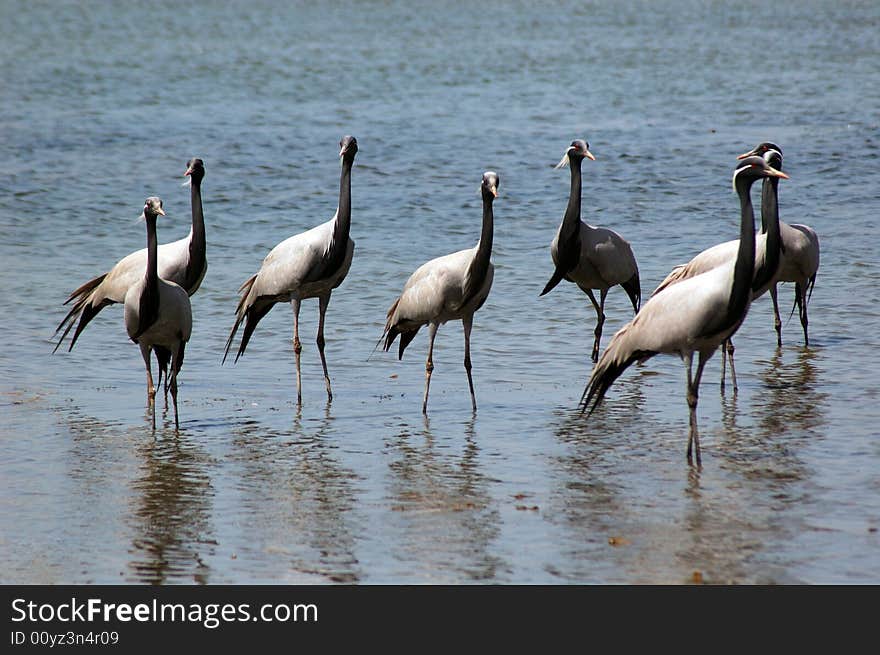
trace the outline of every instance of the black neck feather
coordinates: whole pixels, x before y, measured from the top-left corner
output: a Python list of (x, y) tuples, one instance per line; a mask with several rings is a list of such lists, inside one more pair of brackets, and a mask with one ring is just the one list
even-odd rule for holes
[(750, 192), (754, 178), (746, 178), (742, 175), (737, 178), (735, 186), (740, 199), (741, 211), (740, 239), (736, 262), (735, 261), (733, 280), (724, 327), (727, 328), (739, 322), (744, 316), (751, 298), (751, 286), (754, 274), (755, 244), (754, 215)]
[(201, 194), (201, 176), (191, 175), (191, 182), (192, 237), (189, 249), (189, 259), (183, 287), (191, 294), (196, 286), (202, 279), (206, 265), (206, 236)]
[(782, 245), (778, 212), (778, 178), (772, 177), (763, 179), (761, 209), (762, 231), (766, 233), (765, 261), (755, 272), (755, 278), (753, 282), (752, 289), (756, 291), (769, 283), (776, 273), (780, 262)]
[(558, 268), (567, 273), (577, 265), (580, 255), (580, 235), (582, 184), (582, 157), (570, 157), (571, 183), (569, 200), (561, 225), (557, 246)]
[(485, 188), (482, 192), (483, 204), (482, 227), (480, 240), (477, 246), (476, 253), (468, 269), (463, 290), (462, 305), (469, 303), (483, 286), (489, 269), (493, 242), (494, 223), (493, 208), (494, 195)]

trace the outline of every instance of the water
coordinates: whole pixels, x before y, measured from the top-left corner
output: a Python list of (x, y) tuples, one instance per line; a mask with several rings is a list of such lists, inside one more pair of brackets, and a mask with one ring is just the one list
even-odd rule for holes
[[(686, 1), (553, 4), (387, 3), (60, 3), (6, 1), (0, 7), (5, 42), (0, 57), (0, 256), (3, 347), (0, 357), (0, 581), (36, 583), (687, 583), (696, 578), (723, 583), (880, 583), (880, 443), (877, 425), (878, 263), (873, 224), (880, 208), (877, 133), (880, 102), (880, 6), (873, 2), (705, 3)], [(598, 161), (584, 163), (584, 219), (622, 232), (636, 251), (645, 298), (673, 265), (738, 232), (738, 204), (729, 184), (735, 155), (766, 139), (782, 144), (791, 180), (780, 183), (780, 218), (810, 224), (820, 233), (823, 258), (810, 308), (812, 345), (805, 349), (797, 317), (785, 322), (783, 348), (776, 350), (769, 297), (757, 300), (736, 340), (740, 392), (719, 394), (720, 356), (707, 365), (699, 408), (704, 463), (700, 470), (686, 464), (687, 413), (682, 363), (665, 355), (626, 372), (590, 420), (574, 410), (587, 376), (595, 315), (586, 297), (568, 282), (537, 298), (552, 269), (548, 247), (568, 199), (568, 172), (552, 170), (572, 138), (587, 138)], [(145, 242), (137, 218), (146, 195), (163, 196), (168, 217), (159, 222), (160, 243), (183, 237), (189, 224), (189, 190), (181, 187), (186, 160), (203, 157), (209, 271), (193, 302), (194, 328), (181, 378), (181, 430), (161, 407), (157, 431), (150, 431), (140, 354), (126, 338), (119, 306), (108, 308), (87, 328), (73, 352), (50, 353), (67, 293)], [(304, 405), (296, 411), (290, 306), (278, 305), (262, 322), (242, 361), (219, 365), (240, 286), (276, 242), (332, 217), (338, 191), (337, 140), (350, 132), (361, 144), (352, 175), (354, 264), (328, 308), (327, 353), (336, 397), (327, 407), (315, 344), (316, 300), (302, 310)], [(460, 323), (440, 328), (428, 420), (420, 412), (427, 338), (422, 332), (401, 363), (390, 353), (371, 354), (389, 306), (413, 269), (430, 258), (476, 244), (480, 219), (479, 176), (487, 169), (499, 172), (492, 294), (476, 318), (472, 342), (478, 413), (470, 412)], [(624, 292), (610, 291), (603, 344), (632, 316)], [(794, 289), (785, 284), (779, 294), (786, 319)]]

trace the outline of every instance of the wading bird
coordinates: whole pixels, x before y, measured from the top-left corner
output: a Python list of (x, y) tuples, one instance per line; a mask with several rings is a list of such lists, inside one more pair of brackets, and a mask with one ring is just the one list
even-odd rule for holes
[[(761, 209), (762, 231), (756, 238), (755, 249), (755, 263), (751, 291), (751, 303), (772, 288), (775, 306), (775, 281), (778, 275), (782, 260), (781, 245), (781, 224), (778, 217), (777, 189), (779, 177), (768, 177), (763, 180)], [(676, 266), (658, 286), (652, 294), (656, 294), (670, 286), (725, 264), (736, 259), (740, 241), (736, 239), (718, 244), (700, 253), (687, 263)], [(734, 391), (737, 387), (734, 359), (735, 348), (731, 336), (721, 346), (722, 364), (721, 381), (720, 386), (724, 390), (726, 373), (726, 360), (730, 361), (731, 379)], [(778, 170), (782, 169), (782, 153), (775, 144), (767, 143), (761, 154), (769, 165)], [(737, 158), (742, 159), (749, 154)]]
[[(777, 345), (782, 346), (782, 325), (779, 315), (777, 299), (777, 282), (795, 282), (795, 302), (803, 329), (805, 346), (809, 346), (807, 305), (815, 283), (820, 260), (820, 248), (818, 235), (810, 226), (802, 224), (787, 224), (780, 221), (780, 230), (782, 245), (782, 254), (778, 272), (769, 289), (774, 309), (774, 326), (777, 333)], [(781, 149), (773, 143), (763, 142), (750, 151), (739, 156), (740, 159), (755, 155), (763, 155), (770, 150), (776, 150), (781, 154)], [(774, 206), (776, 202), (775, 187), (771, 190), (765, 182), (763, 194), (774, 193), (768, 202)], [(762, 194), (762, 222), (765, 202)]]
[(294, 313), (294, 329), (293, 342), (296, 364), (297, 386), (297, 403), (302, 404), (300, 359), (302, 348), (298, 332), (299, 313), (301, 301), (310, 298), (319, 298), (319, 322), (316, 340), (323, 368), (328, 401), (333, 399), (325, 355), (324, 322), (332, 291), (342, 283), (350, 269), (355, 243), (349, 236), (351, 215), (351, 171), (358, 148), (357, 140), (352, 136), (345, 136), (340, 142), (341, 173), (338, 207), (336, 213), (330, 220), (307, 231), (288, 238), (274, 247), (264, 259), (258, 272), (246, 280), (239, 289), (241, 295), (236, 312), (236, 319), (227, 341), (223, 361), (225, 361), (240, 324), (245, 321), (244, 331), (235, 358), (236, 363), (244, 352), (259, 321), (279, 302), (290, 302)]
[(165, 214), (162, 207), (162, 201), (157, 197), (149, 197), (145, 202), (143, 213), (147, 228), (147, 257), (145, 273), (140, 279), (130, 286), (124, 297), (124, 319), (127, 333), (130, 339), (139, 346), (146, 367), (148, 404), (152, 411), (152, 424), (155, 429), (155, 389), (151, 369), (151, 352), (155, 352), (159, 367), (159, 379), (160, 383), (163, 371), (167, 371), (174, 409), (175, 426), (179, 427), (177, 395), (178, 391), (177, 378), (183, 363), (185, 346), (191, 336), (192, 322), (191, 306), (188, 294), (182, 287), (173, 282), (161, 279), (158, 274), (158, 251), (156, 231), (157, 216)]
[[(584, 158), (595, 160), (586, 142), (578, 139), (572, 142), (563, 158), (555, 168), (560, 168), (568, 164), (571, 170), (571, 187), (568, 205), (556, 235), (551, 244), (551, 255), (556, 268), (540, 295), (545, 295), (564, 279), (575, 283), (588, 295), (597, 313), (597, 323), (594, 333), (595, 337), (591, 358), (594, 363), (598, 360), (599, 346), (605, 317), (604, 305), (608, 290), (613, 286), (620, 284), (629, 296), (635, 312), (639, 311), (641, 293), (638, 267), (630, 244), (616, 232), (610, 229), (592, 226), (581, 221), (581, 206), (582, 184), (581, 165)], [(600, 301), (596, 300), (592, 289), (600, 290)]]
[[(721, 343), (738, 329), (745, 317), (750, 303), (755, 253), (754, 214), (749, 191), (755, 180), (767, 177), (789, 178), (786, 174), (771, 167), (761, 157), (751, 156), (739, 161), (733, 176), (734, 187), (739, 197), (741, 211), (740, 232), (737, 257), (728, 263), (670, 286), (650, 298), (631, 321), (614, 335), (592, 373), (582, 398), (582, 411), (594, 400), (590, 413), (595, 410), (614, 381), (633, 363), (642, 362), (658, 354), (677, 354), (684, 362), (687, 372), (687, 400), (690, 416), (690, 426), (687, 450), (688, 461), (692, 463), (692, 449), (696, 452), (697, 465), (701, 460), (696, 413), (700, 380), (705, 364)], [(698, 355), (696, 373), (692, 376), (692, 362), (695, 351)]]
[(431, 376), (434, 369), (433, 358), (433, 346), (438, 327), (450, 320), (462, 320), (464, 336), (464, 367), (467, 373), (473, 411), (477, 410), (471, 370), (470, 339), (474, 314), (484, 303), (490, 291), (495, 268), (490, 260), (493, 240), (493, 202), (498, 193), (499, 177), (495, 172), (488, 171), (483, 174), (481, 188), (483, 211), (481, 237), (475, 248), (463, 250), (433, 259), (419, 267), (408, 279), (401, 294), (388, 310), (384, 334), (384, 351), (388, 350), (400, 334), (399, 359), (422, 326), (429, 325), (429, 341), (426, 365), (426, 379), (422, 411), (426, 415)]
[[(132, 253), (121, 260), (108, 272), (89, 280), (71, 293), (64, 304), (75, 303), (54, 332), (64, 331), (52, 352), (58, 349), (72, 328), (77, 325), (67, 350), (71, 351), (79, 336), (92, 319), (106, 306), (116, 303), (122, 303), (130, 286), (143, 277), (147, 260), (147, 249), (142, 249)], [(158, 247), (158, 273), (160, 278), (174, 282), (184, 288), (190, 296), (197, 291), (206, 273), (207, 268), (205, 228), (201, 196), (201, 183), (205, 173), (202, 159), (194, 158), (187, 163), (185, 175), (190, 178), (192, 215), (192, 227), (187, 237)]]

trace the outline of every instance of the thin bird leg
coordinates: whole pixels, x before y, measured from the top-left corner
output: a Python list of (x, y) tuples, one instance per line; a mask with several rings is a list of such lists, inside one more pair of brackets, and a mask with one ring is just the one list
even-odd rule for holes
[(172, 378), (169, 386), (173, 402), (175, 424), (175, 428), (179, 430), (178, 405), (177, 396), (178, 396), (177, 373), (176, 367), (172, 366)]
[(298, 328), (300, 305), (300, 299), (292, 299), (291, 304), (294, 314), (294, 334), (293, 341), (296, 365), (297, 387), (297, 405), (302, 405), (301, 382), (301, 357), (302, 347), (298, 333)]
[(332, 393), (330, 380), (324, 350), (325, 346), (324, 329), (325, 314), (330, 301), (330, 292), (323, 296), (319, 297), (319, 322), (316, 342), (319, 351), (324, 374), (325, 382), (328, 398), (328, 402), (332, 401)]
[(423, 405), (423, 414), (427, 415), (427, 406), (431, 376), (433, 369), (434, 371), (433, 358), (433, 347), (436, 334), (438, 327), (438, 323), (429, 323), (429, 347), (426, 365), (426, 381)]
[(772, 284), (769, 289), (769, 292), (773, 303), (774, 319), (774, 326), (777, 333), (777, 343), (778, 347), (782, 347), (782, 339), (781, 335), (782, 329), (782, 324), (779, 313), (777, 295), (777, 288), (776, 284)]
[(693, 384), (692, 367), (693, 352), (687, 352), (682, 356), (687, 372), (687, 380), (686, 397), (689, 410), (689, 433), (686, 456), (689, 463), (692, 463), (692, 451), (693, 443), (696, 437), (698, 442), (696, 418), (696, 410), (698, 394)]
[(179, 430), (178, 405), (178, 389), (177, 378), (182, 366), (185, 352), (185, 343), (181, 342), (177, 350), (173, 355), (170, 366), (173, 377), (170, 383), (170, 387), (174, 408), (175, 428)]
[(152, 411), (152, 421), (153, 427), (155, 430), (155, 398), (156, 390), (153, 383), (150, 358), (152, 349), (150, 347), (143, 344), (139, 344), (142, 356), (145, 363), (147, 378), (147, 390), (148, 406)]
[(473, 317), (471, 316), (462, 318), (465, 346), (464, 366), (466, 370), (468, 379), (472, 402), (472, 408), (475, 413), (477, 408), (471, 371), (472, 368), (470, 356), (470, 336), (472, 327)]
[(724, 391), (725, 386), (726, 370), (726, 363), (727, 359), (726, 352), (726, 341), (722, 343), (720, 350), (721, 350), (721, 367), (722, 365), (720, 387), (722, 394)]
[(801, 322), (804, 334), (804, 343), (805, 347), (809, 346), (808, 333), (807, 297), (807, 284), (796, 283), (795, 289), (796, 297), (799, 313), (799, 317)]
[[(701, 466), (701, 451), (698, 432), (696, 411), (697, 407), (699, 386), (705, 364), (711, 356), (712, 353), (705, 354), (700, 352), (696, 372), (692, 382), (689, 379), (688, 401), (690, 412), (690, 432), (688, 450), (687, 454), (688, 462), (691, 463), (691, 435), (693, 440), (697, 467)], [(689, 356), (688, 367), (689, 378), (690, 378), (690, 358)]]
[(597, 323), (594, 332), (595, 338), (591, 358), (592, 362), (596, 363), (598, 361), (599, 345), (602, 332), (602, 328), (605, 320), (604, 309), (604, 302), (607, 295), (607, 289), (600, 292), (601, 303), (597, 302), (595, 297), (591, 289), (585, 289), (597, 313)]
[[(726, 351), (730, 366), (732, 386), (735, 393), (738, 389), (737, 380), (735, 371), (734, 358), (735, 347), (731, 339), (728, 339), (722, 346), (723, 348), (726, 344)], [(723, 388), (723, 377), (722, 379), (722, 390)]]

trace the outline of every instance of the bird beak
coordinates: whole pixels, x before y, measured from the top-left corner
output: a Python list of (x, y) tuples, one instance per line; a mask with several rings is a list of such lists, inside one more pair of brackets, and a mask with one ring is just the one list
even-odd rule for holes
[(494, 185), (493, 185), (489, 187), (489, 189), (493, 196), (493, 198), (497, 198), (498, 196), (498, 191), (496, 186)]
[(184, 176), (189, 176), (191, 175), (193, 171), (192, 167), (188, 167), (184, 174)]
[(585, 152), (587, 158), (593, 161), (597, 160), (596, 159), (594, 155), (588, 150)]
[(747, 152), (739, 155), (735, 158), (738, 160), (741, 160), (746, 158), (750, 156), (756, 156), (759, 154), (757, 149), (753, 149), (753, 150)]
[(159, 215), (166, 216), (166, 214), (162, 208), (161, 207), (157, 209), (157, 212)]

